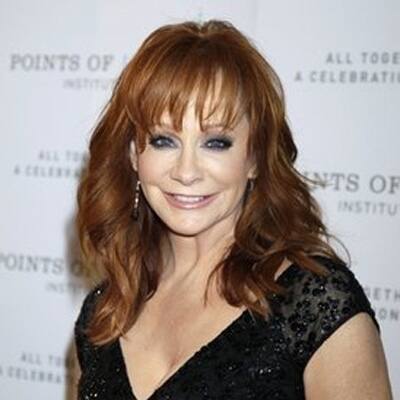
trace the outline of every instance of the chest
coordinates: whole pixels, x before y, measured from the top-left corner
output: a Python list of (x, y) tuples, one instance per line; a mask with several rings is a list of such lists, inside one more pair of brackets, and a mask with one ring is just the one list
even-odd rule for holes
[(192, 307), (169, 307), (174, 312), (169, 312), (168, 307), (161, 312), (155, 307), (149, 307), (147, 312), (143, 312), (126, 336), (119, 339), (118, 347), (126, 372), (128, 380), (137, 400), (146, 400), (160, 387), (171, 378), (203, 349), (215, 340), (230, 326), (240, 319), (246, 309), (233, 307), (228, 304), (221, 303), (208, 308), (192, 305)]
[[(80, 385), (80, 399), (93, 398), (100, 400), (112, 399), (117, 400), (203, 400), (207, 399), (254, 400), (268, 399), (285, 400), (297, 400), (304, 399), (301, 371), (297, 370), (288, 354), (280, 323), (268, 322), (255, 318), (246, 310), (219, 333), (216, 337), (196, 351), (154, 389), (154, 381), (148, 384), (152, 386), (146, 394), (144, 384), (137, 389), (135, 385), (136, 379), (132, 381), (119, 340), (106, 349), (101, 349), (97, 352), (96, 359), (91, 368), (83, 373)], [(141, 361), (132, 359), (133, 371), (139, 374), (144, 370), (149, 370), (148, 361), (145, 356)]]

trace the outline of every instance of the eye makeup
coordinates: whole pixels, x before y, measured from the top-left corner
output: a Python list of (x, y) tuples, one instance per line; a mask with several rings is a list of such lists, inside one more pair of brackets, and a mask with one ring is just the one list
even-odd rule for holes
[[(226, 133), (219, 133), (217, 134), (207, 134), (207, 137), (203, 146), (207, 149), (221, 151), (229, 149), (233, 144), (233, 139), (229, 137)], [(176, 147), (176, 139), (173, 138), (174, 135), (158, 133), (150, 134), (149, 143), (154, 149), (172, 148)]]

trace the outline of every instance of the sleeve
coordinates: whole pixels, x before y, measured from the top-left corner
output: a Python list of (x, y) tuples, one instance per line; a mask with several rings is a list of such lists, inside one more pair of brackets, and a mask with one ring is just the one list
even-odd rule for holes
[(325, 258), (318, 259), (331, 273), (326, 277), (320, 276), (308, 271), (301, 270), (293, 287), (290, 311), (287, 316), (288, 340), (290, 344), (292, 356), (299, 365), (304, 369), (308, 361), (325, 340), (331, 336), (339, 327), (356, 314), (364, 312), (370, 316), (380, 334), (380, 327), (370, 303), (362, 287), (352, 271), (346, 265), (337, 263)]
[(85, 371), (90, 361), (94, 356), (95, 349), (88, 339), (85, 330), (93, 313), (97, 297), (101, 294), (105, 286), (104, 282), (99, 284), (95, 287), (86, 295), (84, 299), (74, 326), (74, 338), (78, 361), (82, 372)]

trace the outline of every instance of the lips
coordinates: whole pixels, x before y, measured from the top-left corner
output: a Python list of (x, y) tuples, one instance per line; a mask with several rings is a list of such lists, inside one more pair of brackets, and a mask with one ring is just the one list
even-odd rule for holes
[(174, 198), (179, 201), (185, 203), (197, 203), (205, 199), (207, 197), (205, 196), (184, 196), (173, 194)]
[(171, 205), (178, 208), (187, 209), (199, 208), (203, 207), (207, 205), (215, 198), (216, 194), (208, 195), (188, 195), (173, 193), (165, 193), (166, 198)]
[(181, 202), (195, 203), (203, 200), (208, 197), (210, 196), (208, 195), (184, 195), (180, 194), (168, 193), (168, 195), (172, 196), (177, 200)]

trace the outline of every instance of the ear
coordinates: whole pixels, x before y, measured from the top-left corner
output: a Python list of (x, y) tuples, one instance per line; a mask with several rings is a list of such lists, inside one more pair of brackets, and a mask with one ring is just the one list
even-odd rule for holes
[(256, 178), (257, 174), (257, 165), (255, 161), (253, 159), (253, 161), (250, 168), (249, 167), (249, 171), (247, 175), (248, 179), (252, 179)]
[(136, 145), (134, 140), (131, 140), (130, 145), (130, 154), (129, 154), (131, 162), (133, 168), (137, 173), (137, 158)]

